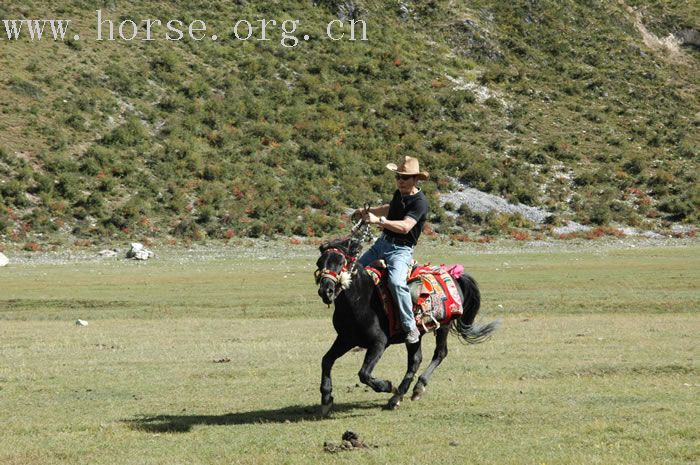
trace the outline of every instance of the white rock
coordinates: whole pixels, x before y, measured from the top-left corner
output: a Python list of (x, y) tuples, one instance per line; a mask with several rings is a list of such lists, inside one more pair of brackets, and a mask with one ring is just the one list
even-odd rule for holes
[(137, 260), (147, 260), (150, 258), (154, 255), (151, 251), (144, 249), (135, 252), (133, 258)]
[(673, 224), (671, 227), (671, 231), (676, 234), (685, 234), (689, 233), (695, 229), (695, 226), (693, 225)]
[[(130, 245), (130, 249), (127, 253), (127, 257), (130, 253), (135, 253), (139, 251), (144, 249), (144, 245), (140, 243), (131, 243)], [(129, 257), (127, 258), (132, 258), (130, 257)]]
[(3, 267), (8, 265), (9, 263), (9, 259), (2, 253), (0, 253), (0, 267)]
[(111, 250), (105, 249), (106, 250), (101, 250), (98, 254), (99, 256), (108, 258), (115, 257), (117, 256), (117, 252), (115, 250)]
[(84, 320), (78, 319), (75, 323), (76, 326), (88, 326), (88, 322)]
[(589, 227), (591, 226), (582, 225), (576, 222), (568, 221), (566, 226), (556, 227), (551, 230), (555, 234), (565, 234), (579, 232), (584, 231), (588, 231), (593, 228)]
[(147, 260), (155, 255), (152, 251), (146, 249), (143, 244), (139, 243), (131, 243), (131, 247), (127, 253), (125, 258), (129, 258), (139, 260)]

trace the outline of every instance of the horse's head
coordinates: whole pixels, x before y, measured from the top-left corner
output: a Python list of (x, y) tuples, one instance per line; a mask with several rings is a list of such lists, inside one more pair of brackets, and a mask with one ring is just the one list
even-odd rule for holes
[(314, 274), (316, 282), (319, 287), (318, 294), (327, 305), (331, 304), (343, 290), (349, 288), (356, 259), (361, 249), (361, 241), (349, 239), (328, 242), (320, 246), (321, 255), (316, 263), (317, 269)]

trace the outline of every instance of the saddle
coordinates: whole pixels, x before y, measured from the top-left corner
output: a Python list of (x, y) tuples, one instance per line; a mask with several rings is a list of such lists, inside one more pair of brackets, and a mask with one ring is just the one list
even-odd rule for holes
[[(413, 305), (413, 311), (418, 329), (422, 333), (432, 331), (462, 315), (462, 305), (463, 297), (455, 281), (463, 269), (456, 266), (446, 267), (427, 264), (419, 265), (414, 262), (407, 279)], [(388, 270), (378, 261), (365, 268), (372, 278), (377, 289), (389, 322), (389, 333), (390, 337), (403, 332), (398, 316), (396, 305), (388, 287)]]

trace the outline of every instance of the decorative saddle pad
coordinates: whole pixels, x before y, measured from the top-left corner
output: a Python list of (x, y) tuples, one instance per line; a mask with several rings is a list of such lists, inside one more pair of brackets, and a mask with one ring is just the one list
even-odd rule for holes
[[(422, 333), (433, 330), (462, 315), (462, 298), (454, 278), (447, 270), (455, 267), (435, 266), (428, 264), (414, 267), (407, 282), (410, 291), (413, 304), (413, 311), (418, 329)], [(371, 266), (364, 269), (369, 273), (378, 289), (389, 324), (389, 336), (403, 332), (393, 298), (388, 288), (388, 273), (386, 269), (378, 269)]]

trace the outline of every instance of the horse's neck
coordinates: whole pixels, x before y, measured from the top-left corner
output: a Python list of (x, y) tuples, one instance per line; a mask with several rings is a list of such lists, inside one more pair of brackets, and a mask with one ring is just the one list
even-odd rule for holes
[(337, 317), (357, 323), (366, 319), (366, 313), (370, 307), (369, 303), (373, 292), (374, 283), (368, 272), (358, 264), (354, 274), (352, 274), (350, 284), (347, 288), (343, 290), (339, 297), (335, 302), (334, 320)]
[(357, 264), (356, 266), (355, 273), (351, 275), (351, 280), (350, 285), (346, 291), (352, 294), (359, 292), (360, 293), (364, 291), (368, 283), (372, 282), (372, 279), (368, 272), (361, 265)]

